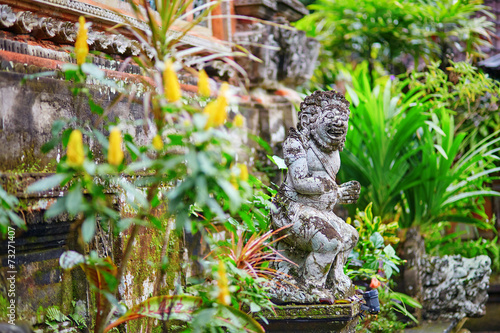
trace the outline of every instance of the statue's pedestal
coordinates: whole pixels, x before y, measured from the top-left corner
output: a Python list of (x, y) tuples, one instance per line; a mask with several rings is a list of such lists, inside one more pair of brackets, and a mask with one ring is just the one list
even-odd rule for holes
[(353, 303), (328, 305), (288, 305), (275, 307), (276, 314), (268, 312), (264, 315), (269, 320), (269, 324), (263, 324), (266, 332), (281, 333), (303, 333), (307, 332), (324, 333), (346, 333), (355, 332), (355, 328), (359, 320), (361, 302), (354, 302)]

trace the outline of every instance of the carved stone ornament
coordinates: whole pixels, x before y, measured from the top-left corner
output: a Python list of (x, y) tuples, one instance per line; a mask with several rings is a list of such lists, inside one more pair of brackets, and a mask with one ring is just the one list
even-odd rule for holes
[(358, 232), (333, 212), (335, 205), (355, 203), (359, 197), (360, 185), (356, 180), (339, 185), (335, 181), (340, 165), (340, 157), (339, 152), (343, 149), (347, 131), (350, 111), (348, 101), (340, 94), (333, 91), (323, 92), (316, 91), (301, 102), (297, 129), (291, 128), (283, 145), (284, 159), (289, 171), (274, 200), (277, 209), (271, 213), (273, 228), (279, 228), (289, 225), (284, 231), (288, 236), (278, 243), (278, 250), (293, 263), (285, 260), (277, 263), (275, 268), (285, 276), (286, 273), (290, 278), (282, 277), (275, 287), (275, 301), (285, 303), (312, 303), (352, 297), (354, 289), (350, 280), (343, 271), (348, 255), (358, 241)]
[(309, 14), (309, 10), (298, 0), (278, 0), (278, 12), (282, 15), (286, 17), (289, 22), (294, 22)]
[[(29, 11), (21, 11), (15, 12), (11, 6), (7, 5), (0, 5), (0, 29), (9, 30), (19, 34), (30, 34), (39, 39), (45, 39), (62, 44), (73, 44), (75, 40), (77, 30), (75, 23), (56, 19), (51, 17), (40, 17)], [(139, 54), (141, 46), (136, 42), (122, 35), (106, 34), (102, 32), (97, 32), (90, 29), (88, 36), (88, 42), (90, 49), (102, 51), (111, 54), (116, 54), (124, 56), (135, 55)], [(34, 0), (32, 1), (50, 6), (55, 5), (64, 7), (67, 11), (76, 11), (87, 16), (115, 24), (125, 22), (124, 18), (110, 10), (73, 0)], [(201, 46), (216, 53), (221, 52), (229, 52), (230, 48), (221, 44), (212, 42), (196, 36), (188, 34), (182, 37), (181, 41), (189, 45), (194, 45)], [(127, 22), (134, 26), (148, 32), (149, 28), (144, 22), (127, 16)], [(168, 30), (167, 35), (172, 39), (181, 37), (181, 32)], [(146, 47), (146, 53), (152, 57), (154, 56)]]
[(280, 81), (288, 86), (294, 87), (307, 81), (312, 75), (317, 57), (319, 53), (319, 42), (315, 39), (306, 37), (305, 32), (289, 27), (285, 27), (289, 24), (284, 18), (277, 18), (276, 23), (282, 24), (282, 27), (263, 24), (262, 23), (238, 24), (235, 36), (236, 42), (249, 50), (249, 51), (263, 62), (256, 62), (249, 59), (242, 59), (238, 62), (246, 71), (252, 85), (262, 87), (268, 89), (277, 89)]
[(37, 18), (32, 12), (28, 11), (21, 11), (23, 12), (18, 12), (17, 15), (16, 21), (12, 29), (14, 32), (22, 34), (31, 33), (33, 29), (37, 24)]
[(59, 28), (59, 22), (51, 18), (42, 17), (40, 18), (39, 18), (37, 23), (38, 23), (33, 29), (32, 33), (36, 38), (41, 39), (51, 39), (55, 37), (57, 33), (57, 29)]
[(234, 3), (235, 12), (240, 15), (255, 17), (267, 20), (271, 19), (277, 15), (285, 17), (289, 22), (294, 22), (300, 19), (309, 13), (308, 9), (298, 0), (235, 0)]
[(422, 302), (425, 319), (436, 320), (446, 320), (455, 319), (459, 320), (465, 317), (480, 317), (485, 315), (486, 311), (486, 303), (488, 299), (488, 294), (489, 280), (491, 272), (491, 260), (488, 256), (483, 255), (472, 258), (464, 258), (458, 255), (453, 256), (435, 257), (430, 257), (422, 259), (420, 264), (421, 268), (420, 275), (422, 283)]
[[(4, 28), (20, 34), (30, 34), (39, 39), (47, 39), (60, 44), (73, 44), (76, 39), (77, 28), (73, 22), (61, 21), (51, 18), (38, 16), (29, 11), (22, 11), (14, 13), (9, 5), (0, 5), (0, 28)], [(138, 42), (129, 39), (122, 35), (115, 35), (89, 30), (88, 37), (88, 42), (90, 50), (95, 50), (102, 51), (109, 54), (116, 54), (124, 56), (135, 55), (139, 55), (141, 47)], [(31, 55), (39, 56), (38, 52)]]
[(5, 5), (0, 5), (0, 27), (7, 28), (11, 27), (15, 23), (16, 19), (16, 15), (15, 15), (10, 7)]
[(260, 18), (266, 20), (270, 19), (274, 16), (278, 9), (277, 2), (273, 0), (234, 0), (234, 6), (236, 14), (241, 15), (255, 17)]

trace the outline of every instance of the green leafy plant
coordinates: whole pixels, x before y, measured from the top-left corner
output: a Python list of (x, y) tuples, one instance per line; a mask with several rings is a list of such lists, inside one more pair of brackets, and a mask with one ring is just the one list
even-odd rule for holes
[(404, 263), (397, 255), (392, 245), (397, 246), (400, 240), (396, 235), (398, 227), (398, 222), (384, 223), (380, 217), (372, 215), (372, 205), (370, 204), (362, 211), (358, 209), (353, 221), (348, 218), (347, 222), (353, 225), (359, 232), (359, 240), (350, 255), (348, 263), (345, 268), (346, 274), (358, 283), (363, 281), (370, 280), (369, 288), (378, 289), (381, 306), (381, 312), (376, 316), (370, 315), (358, 325), (358, 331), (365, 332), (398, 332), (408, 325), (397, 318), (396, 313), (400, 313), (417, 323), (417, 319), (411, 314), (407, 307), (420, 308), (421, 306), (418, 302), (408, 295), (391, 290), (395, 285), (393, 278), (400, 272), (399, 266)]
[(356, 72), (357, 76), (352, 76), (347, 71), (343, 74), (350, 79), (350, 85), (346, 85), (348, 98), (351, 102), (351, 118), (346, 140), (346, 146), (341, 155), (343, 166), (340, 171), (339, 179), (356, 179), (362, 184), (362, 191), (358, 203), (358, 207), (365, 207), (372, 201), (374, 214), (385, 219), (392, 219), (397, 205), (401, 200), (401, 192), (411, 184), (406, 176), (410, 169), (409, 158), (419, 152), (415, 139), (418, 130), (425, 126), (428, 116), (424, 113), (429, 110), (429, 105), (425, 102), (424, 92), (417, 88), (403, 93), (404, 85), (395, 84), (392, 80), (387, 80), (384, 86), (377, 85), (372, 89), (367, 69), (365, 67), (362, 71)]
[(406, 71), (411, 56), (416, 69), (422, 59), (428, 64), (434, 61), (441, 61), (443, 69), (448, 67), (448, 62), (453, 53), (465, 53), (475, 59), (485, 56), (483, 49), (490, 46), (493, 23), (487, 19), (493, 17), (482, 1), (468, 0), (453, 1), (415, 0), (402, 1), (390, 0), (377, 1), (373, 0), (352, 1), (344, 0), (319, 0), (309, 6), (312, 12), (296, 23), (296, 27), (305, 31), (309, 36), (317, 38), (321, 42), (323, 50), (320, 55), (321, 65), (315, 73), (314, 80), (324, 88), (335, 83), (333, 73), (338, 71), (332, 59), (344, 63), (368, 61), (371, 75), (377, 68), (383, 71), (396, 74)]
[(66, 321), (70, 321), (70, 318), (69, 318), (61, 312), (58, 306), (52, 306), (46, 309), (45, 318), (46, 318), (45, 322), (50, 328), (52, 330), (55, 332), (59, 332), (59, 324)]
[[(484, 182), (489, 179), (489, 175), (500, 170), (493, 163), (494, 145), (500, 141), (499, 133), (494, 133), (481, 141), (461, 156), (459, 155), (460, 149), (467, 138), (467, 134), (462, 132), (455, 135), (455, 128), (452, 116), (444, 111), (433, 113), (432, 122), (426, 122), (430, 126), (422, 128), (421, 134), (416, 140), (421, 151), (410, 159), (412, 167), (406, 178), (414, 184), (404, 190), (404, 203), (401, 215), (401, 226), (405, 227), (448, 221), (471, 223), (489, 229), (489, 225), (470, 215), (477, 207), (471, 199), (482, 196), (499, 195), (500, 193), (484, 188)], [(460, 207), (459, 213), (453, 213)]]
[(432, 95), (430, 101), (435, 109), (445, 108), (455, 112), (455, 131), (469, 132), (469, 143), (462, 150), (467, 149), (476, 144), (487, 136), (500, 130), (500, 116), (497, 111), (500, 91), (500, 83), (478, 69), (468, 62), (455, 62), (450, 60), (450, 66), (444, 70), (440, 69), (440, 62), (429, 63), (425, 72), (413, 72), (410, 76), (410, 87), (420, 87), (425, 90), (427, 95)]
[(429, 60), (439, 60), (443, 68), (448, 67), (450, 55), (454, 52), (462, 52), (471, 57), (477, 58), (481, 58), (485, 56), (483, 49), (491, 46), (491, 40), (490, 35), (492, 35), (494, 23), (487, 19), (495, 17), (488, 11), (489, 7), (483, 5), (483, 1), (469, 0), (461, 0), (457, 1), (449, 0), (421, 0), (423, 1), (415, 1), (419, 9), (418, 15), (420, 20), (419, 28), (428, 45), (429, 55)]
[(8, 193), (0, 186), (0, 236), (7, 235), (9, 226), (14, 225), (20, 228), (25, 228), (25, 221), (15, 212), (19, 210), (20, 205), (19, 201), (16, 196), (12, 195)]
[[(206, 324), (208, 318), (200, 319), (209, 315), (213, 316), (215, 312), (211, 309), (215, 306), (214, 299), (222, 300), (227, 296), (227, 304), (246, 316), (259, 317), (262, 321), (267, 322), (267, 319), (261, 315), (262, 310), (274, 311), (273, 304), (269, 299), (268, 291), (270, 287), (267, 282), (267, 278), (259, 277), (249, 274), (247, 270), (240, 269), (230, 260), (223, 258), (219, 263), (219, 267), (210, 264), (206, 261), (205, 266), (208, 271), (207, 275), (213, 278), (206, 281), (197, 281), (193, 279), (191, 284), (186, 288), (186, 292), (200, 298), (206, 305), (197, 313), (193, 319), (193, 327), (200, 327), (202, 322)], [(224, 266), (227, 271), (227, 286), (221, 285), (221, 266)], [(207, 327), (215, 326), (210, 323)], [(220, 301), (217, 304), (225, 303)]]
[[(465, 132), (456, 133), (452, 116), (444, 109), (433, 109), (434, 105), (419, 87), (414, 88), (403, 94), (403, 90), (408, 84), (408, 80), (398, 83), (388, 79), (383, 88), (378, 85), (371, 89), (366, 71), (360, 71), (357, 77), (351, 76), (352, 88), (347, 85), (348, 95), (352, 103), (352, 110), (350, 126), (342, 159), (344, 166), (340, 172), (341, 178), (358, 180), (365, 189), (361, 194), (359, 202), (360, 207), (372, 201), (374, 214), (388, 220), (400, 215), (400, 226), (405, 228), (415, 225), (445, 221), (467, 222), (482, 225), (481, 221), (467, 214), (474, 210), (470, 200), (482, 196), (500, 194), (482, 187), (483, 183), (490, 178), (493, 173), (499, 170), (492, 162), (496, 159), (494, 146), (500, 139), (495, 132), (478, 143), (471, 149), (460, 156), (460, 148), (470, 140)], [(458, 207), (469, 209), (458, 214), (452, 212)]]
[[(415, 2), (409, 1), (400, 2), (393, 0), (384, 0), (380, 1), (368, 0), (353, 2), (345, 0), (320, 0), (309, 6), (313, 12), (305, 17), (296, 24), (297, 28), (304, 30), (312, 37), (318, 38), (322, 44), (324, 51), (319, 59), (326, 65), (333, 60), (342, 60), (347, 63), (351, 60), (359, 61), (368, 60), (370, 64), (370, 70), (374, 69), (375, 60), (380, 60), (387, 64), (392, 64), (395, 58), (403, 53), (414, 54), (425, 46), (420, 30), (418, 29), (419, 19), (418, 15), (419, 7)], [(331, 82), (319, 79), (325, 85)]]
[(375, 278), (384, 281), (389, 281), (393, 275), (399, 273), (399, 267), (403, 262), (397, 255), (392, 245), (399, 244), (399, 238), (395, 235), (398, 228), (398, 222), (384, 223), (379, 216), (374, 216), (372, 212), (372, 205), (371, 203), (366, 206), (364, 212), (358, 209), (353, 220), (348, 218), (347, 222), (355, 227), (359, 234), (359, 239), (357, 244), (349, 256), (350, 260), (345, 269), (348, 276), (354, 279), (362, 280)]
[(274, 209), (274, 205), (272, 202), (272, 197), (276, 194), (277, 190), (270, 186), (265, 185), (262, 181), (253, 175), (249, 175), (248, 183), (253, 189), (253, 193), (250, 198), (244, 201), (237, 213), (238, 220), (235, 218), (229, 218), (229, 222), (233, 227), (230, 229), (232, 233), (237, 229), (245, 230), (249, 234), (256, 234), (260, 232), (267, 232), (270, 228), (270, 221), (269, 214), (270, 210)]
[(244, 313), (226, 305), (215, 303), (213, 307), (205, 307), (202, 311), (196, 312), (201, 307), (202, 301), (202, 297), (186, 296), (160, 296), (158, 297), (152, 297), (129, 310), (121, 317), (106, 327), (105, 332), (109, 331), (120, 324), (132, 320), (144, 317), (154, 318), (160, 320), (173, 320), (188, 322), (192, 320), (195, 324), (200, 321), (205, 321), (202, 328), (211, 328), (216, 332), (224, 332), (218, 327), (225, 327), (233, 332), (264, 332), (261, 326), (252, 318)]

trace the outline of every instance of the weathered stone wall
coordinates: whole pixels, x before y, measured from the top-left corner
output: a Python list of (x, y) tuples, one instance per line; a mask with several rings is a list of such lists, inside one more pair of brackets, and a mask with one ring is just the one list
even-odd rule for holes
[[(76, 304), (85, 310), (85, 314), (93, 312), (94, 298), (82, 270), (78, 268), (70, 272), (61, 271), (58, 258), (66, 249), (76, 250), (81, 253), (96, 249), (101, 256), (110, 256), (118, 265), (128, 237), (127, 231), (117, 236), (99, 226), (96, 236), (89, 246), (82, 247), (78, 241), (77, 232), (71, 227), (72, 221), (67, 214), (48, 220), (44, 218), (44, 212), (59, 196), (62, 192), (52, 191), (38, 195), (28, 195), (24, 192), (29, 184), (51, 174), (45, 172), (33, 173), (32, 170), (44, 170), (50, 160), (56, 160), (66, 153), (59, 147), (46, 156), (39, 148), (51, 138), (52, 122), (62, 118), (74, 118), (87, 129), (98, 118), (90, 112), (86, 99), (80, 100), (71, 95), (68, 82), (53, 78), (41, 78), (20, 83), (25, 74), (0, 71), (0, 107), (1, 125), (0, 138), (3, 143), (0, 147), (0, 185), (10, 193), (17, 195), (23, 203), (22, 216), (26, 219), (27, 230), (16, 230), (16, 288), (17, 319), (36, 326), (44, 323), (46, 310), (52, 306), (58, 306), (64, 314), (68, 315), (74, 312)], [(180, 263), (182, 258), (186, 259), (181, 241), (172, 229), (172, 221), (164, 220), (165, 231), (142, 228), (139, 234), (135, 250), (131, 257), (120, 295), (128, 306), (135, 305), (150, 296), (156, 279), (159, 275), (158, 267), (165, 237), (169, 239), (168, 255), (170, 268), (160, 285), (160, 291), (164, 294), (172, 293), (175, 281), (179, 282), (183, 273)], [(109, 119), (119, 118), (126, 131), (144, 143), (148, 138), (141, 127), (134, 126), (133, 121), (144, 117), (141, 105), (119, 102), (110, 114)], [(7, 279), (6, 242), (1, 241), (0, 301), (6, 301)], [(89, 85), (95, 100), (105, 106), (117, 95), (103, 86)], [(118, 201), (124, 217), (131, 209), (123, 202)], [(139, 331), (138, 325), (145, 325), (147, 321), (139, 321), (132, 324)], [(0, 311), (0, 321), (7, 320), (6, 312)], [(100, 156), (94, 142), (87, 143)], [(157, 215), (165, 213), (160, 210)]]
[[(40, 168), (52, 159), (56, 159), (63, 154), (60, 147), (46, 156), (40, 152), (41, 146), (50, 140), (53, 121), (63, 118), (69, 119), (73, 118), (78, 119), (78, 123), (91, 130), (89, 125), (97, 120), (97, 116), (91, 113), (86, 98), (75, 98), (69, 90), (70, 83), (57, 79), (43, 78), (28, 80), (22, 85), (23, 74), (12, 72), (0, 72), (0, 130), (0, 139), (3, 144), (0, 147), (0, 170), (3, 171), (15, 169), (19, 171), (32, 171), (36, 163)], [(143, 117), (142, 108), (136, 104), (129, 104), (126, 100), (119, 103), (110, 113), (109, 118), (113, 120), (118, 117), (125, 125), (129, 121), (126, 131), (138, 138), (139, 142), (148, 140), (141, 127), (132, 126), (132, 122)], [(90, 85), (89, 87), (97, 103), (107, 106), (116, 94), (107, 87), (96, 85)], [(97, 148), (93, 142), (87, 142), (91, 148)]]
[[(83, 245), (78, 239), (78, 232), (72, 225), (73, 221), (66, 213), (51, 219), (44, 218), (45, 211), (60, 195), (60, 191), (51, 191), (36, 195), (25, 196), (22, 192), (27, 185), (50, 174), (45, 173), (31, 174), (1, 174), (0, 181), (1, 186), (22, 198), (24, 207), (22, 213), (27, 225), (26, 231), (17, 230), (15, 239), (16, 243), (16, 288), (17, 320), (27, 322), (35, 327), (44, 326), (46, 312), (49, 307), (58, 306), (65, 315), (73, 314), (78, 305), (83, 315), (92, 314), (86, 318), (91, 319), (95, 310), (95, 299), (82, 270), (77, 268), (69, 272), (63, 271), (59, 265), (59, 257), (66, 250), (75, 250), (83, 254), (95, 249), (102, 258), (108, 256), (119, 266), (129, 233), (125, 232), (115, 235), (98, 223), (96, 235), (90, 245)], [(136, 245), (129, 261), (123, 284), (119, 287), (120, 298), (130, 307), (146, 299), (153, 292), (157, 279), (162, 278), (158, 286), (160, 294), (172, 294), (176, 283), (181, 283), (188, 267), (180, 262), (188, 262), (182, 241), (173, 231), (173, 220), (163, 220), (164, 230), (141, 228), (136, 239)], [(0, 245), (2, 265), (0, 272), (0, 302), (4, 303), (7, 298), (9, 269), (7, 263), (7, 258), (3, 255), (6, 251), (6, 242), (2, 241)], [(169, 269), (162, 277), (158, 265), (163, 251), (167, 254)], [(118, 200), (118, 204), (123, 216), (129, 215), (130, 209), (125, 202)], [(146, 325), (146, 321), (137, 321), (128, 326), (131, 332), (139, 331), (140, 325)], [(7, 321), (5, 309), (0, 310), (0, 321)], [(156, 213), (160, 216), (165, 213), (165, 208), (160, 208)], [(164, 247), (164, 242), (168, 242), (168, 247)]]

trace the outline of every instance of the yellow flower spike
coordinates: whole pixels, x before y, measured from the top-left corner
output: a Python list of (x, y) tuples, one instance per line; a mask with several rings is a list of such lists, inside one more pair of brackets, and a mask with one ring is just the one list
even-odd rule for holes
[(77, 62), (79, 66), (85, 63), (86, 58), (89, 52), (89, 48), (87, 42), (87, 29), (85, 25), (85, 19), (82, 15), (79, 18), (79, 27), (75, 44), (75, 51)]
[(239, 128), (243, 127), (244, 123), (244, 118), (241, 114), (237, 114), (234, 119), (233, 122), (234, 126), (239, 127)]
[(73, 130), (70, 135), (67, 147), (67, 164), (72, 167), (78, 167), (82, 166), (85, 158), (84, 153), (83, 145), (82, 134), (79, 130)]
[(199, 73), (198, 82), (198, 94), (205, 97), (209, 97), (211, 93), (209, 81), (209, 78), (206, 72), (202, 69)]
[(165, 64), (165, 69), (163, 73), (163, 77), (164, 93), (168, 101), (169, 102), (173, 103), (181, 99), (181, 93), (180, 84), (177, 77), (176, 73), (173, 67), (172, 60), (168, 59)]
[(227, 118), (227, 109), (228, 105), (227, 92), (229, 88), (228, 84), (227, 83), (223, 83), (219, 91), (219, 94), (216, 101), (218, 104), (216, 110), (214, 121), (215, 122), (215, 126), (220, 126), (224, 124)]
[(110, 133), (109, 139), (108, 160), (109, 164), (117, 166), (121, 164), (124, 158), (124, 154), (122, 148), (122, 138), (120, 130), (115, 127)]
[(234, 189), (238, 190), (239, 188), (239, 187), (236, 175), (233, 173), (231, 173), (230, 178), (230, 182)]
[(154, 148), (157, 150), (162, 150), (164, 146), (164, 143), (160, 135), (158, 133), (153, 139), (152, 143)]
[(224, 265), (223, 261), (219, 261), (218, 273), (219, 277), (217, 280), (217, 282), (219, 289), (219, 294), (217, 298), (219, 302), (220, 303), (224, 305), (230, 305), (231, 298), (230, 296), (227, 276), (226, 273), (225, 265)]
[(227, 108), (228, 104), (227, 95), (227, 91), (230, 87), (225, 82), (219, 90), (219, 94), (216, 100), (208, 103), (203, 112), (208, 115), (208, 118), (206, 128), (212, 127), (216, 127), (220, 126), (224, 124), (227, 118)]
[(203, 111), (203, 113), (207, 115), (208, 116), (207, 123), (205, 129), (207, 129), (210, 127), (215, 127), (215, 121), (217, 110), (216, 110), (218, 106), (217, 100), (208, 103), (205, 107)]
[(240, 180), (244, 181), (248, 181), (249, 177), (248, 169), (246, 165), (244, 164), (240, 164), (239, 162), (238, 167), (240, 171), (240, 177), (239, 175)]

